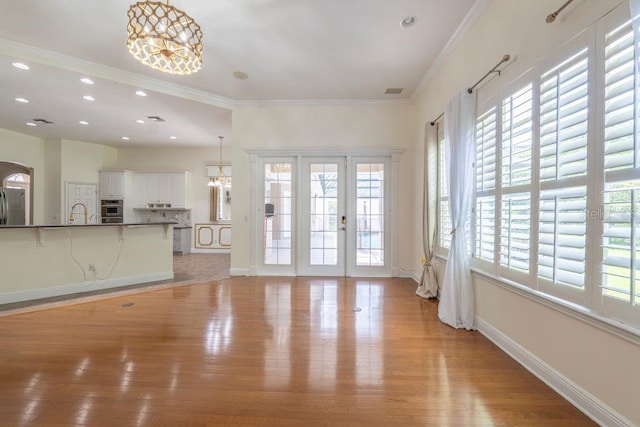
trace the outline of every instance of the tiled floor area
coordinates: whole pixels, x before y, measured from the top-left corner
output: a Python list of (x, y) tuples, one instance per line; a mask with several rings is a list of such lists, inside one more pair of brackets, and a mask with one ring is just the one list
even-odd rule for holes
[(201, 283), (229, 278), (230, 254), (187, 254), (187, 255), (174, 255), (174, 279), (165, 281), (145, 283), (117, 288), (116, 290), (108, 289), (41, 299), (7, 304), (0, 304), (0, 315), (16, 314), (17, 312), (28, 311), (35, 309), (51, 308), (67, 304), (85, 302), (96, 299), (98, 295), (120, 296), (137, 293), (143, 290), (168, 288), (178, 285)]

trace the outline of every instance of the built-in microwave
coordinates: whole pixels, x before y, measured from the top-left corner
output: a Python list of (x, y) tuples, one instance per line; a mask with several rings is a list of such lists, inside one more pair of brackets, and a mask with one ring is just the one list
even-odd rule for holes
[(101, 200), (101, 214), (102, 218), (113, 217), (118, 217), (123, 218), (123, 200)]

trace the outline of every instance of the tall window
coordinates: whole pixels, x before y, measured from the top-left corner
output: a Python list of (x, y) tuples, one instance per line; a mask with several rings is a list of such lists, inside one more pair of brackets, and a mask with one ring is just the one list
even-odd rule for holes
[[(474, 268), (511, 280), (540, 292), (570, 301), (617, 320), (640, 326), (640, 108), (640, 82), (638, 78), (632, 27), (626, 4), (622, 4), (590, 28), (582, 32), (500, 92), (479, 109), (476, 124), (476, 193), (474, 223)], [(440, 229), (451, 227), (441, 213)], [(440, 193), (441, 209), (446, 196)], [(439, 244), (447, 244), (442, 236)]]
[(356, 183), (357, 187), (356, 202), (356, 266), (384, 266), (384, 245), (385, 239), (384, 218), (384, 163), (358, 163), (356, 165)]

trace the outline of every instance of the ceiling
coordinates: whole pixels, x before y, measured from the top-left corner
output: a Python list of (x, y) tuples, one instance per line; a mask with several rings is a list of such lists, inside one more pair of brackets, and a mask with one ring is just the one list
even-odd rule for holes
[[(0, 0), (0, 127), (44, 138), (60, 138), (114, 145), (143, 145), (209, 146), (217, 143), (219, 134), (231, 143), (231, 111), (235, 106), (282, 102), (405, 102), (415, 92), (424, 76), (486, 0), (214, 0), (210, 1), (174, 0), (170, 4), (184, 11), (200, 24), (203, 32), (203, 69), (191, 76), (176, 76), (156, 71), (141, 64), (128, 53), (126, 46), (127, 11), (132, 0)], [(28, 127), (25, 122), (41, 117), (55, 123)], [(407, 16), (416, 16), (415, 26), (404, 28), (399, 23)], [(404, 88), (399, 95), (384, 95), (386, 88)], [(238, 80), (231, 75), (236, 71), (248, 73), (248, 80)], [(26, 71), (11, 66), (16, 60), (31, 67)], [(80, 82), (81, 77), (90, 77), (96, 84), (88, 86)], [(151, 122), (147, 116), (161, 116), (165, 122)], [(137, 89), (144, 89), (148, 97), (135, 96)], [(83, 95), (92, 95), (96, 101), (84, 101)], [(29, 103), (15, 102), (16, 97), (27, 98)]]

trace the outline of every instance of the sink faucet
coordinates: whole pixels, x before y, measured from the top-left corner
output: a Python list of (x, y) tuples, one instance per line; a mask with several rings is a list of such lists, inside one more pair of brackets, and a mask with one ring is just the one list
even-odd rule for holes
[(84, 223), (87, 224), (88, 222), (88, 211), (87, 207), (84, 203), (80, 202), (76, 202), (71, 206), (69, 220), (70, 223), (74, 222), (74, 217), (75, 215), (74, 210), (77, 206), (81, 206), (84, 210), (83, 209), (84, 217)]
[(101, 216), (98, 214), (92, 214), (89, 218), (89, 222), (92, 223), (94, 216), (96, 220), (96, 224), (99, 224), (101, 219)]

